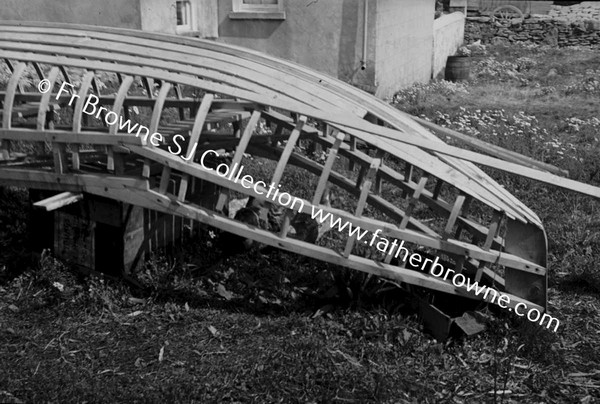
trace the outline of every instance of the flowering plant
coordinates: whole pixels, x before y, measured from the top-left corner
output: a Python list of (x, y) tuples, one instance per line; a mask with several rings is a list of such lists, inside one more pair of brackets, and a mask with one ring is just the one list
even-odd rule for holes
[(471, 56), (471, 50), (465, 46), (461, 46), (457, 51), (456, 55), (459, 56)]

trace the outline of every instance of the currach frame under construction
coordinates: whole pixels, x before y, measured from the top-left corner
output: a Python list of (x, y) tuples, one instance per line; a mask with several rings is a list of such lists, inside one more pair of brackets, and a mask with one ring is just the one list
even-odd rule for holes
[[(451, 263), (455, 272), (493, 286), (509, 295), (512, 307), (521, 302), (544, 312), (547, 300), (547, 239), (539, 217), (474, 164), (484, 165), (600, 198), (600, 189), (561, 177), (556, 168), (450, 131), (444, 132), (488, 155), (448, 145), (427, 129), (444, 130), (414, 118), (345, 83), (303, 67), (249, 50), (202, 40), (130, 30), (78, 25), (0, 21), (0, 61), (8, 79), (1, 84), (2, 124), (0, 131), (0, 185), (16, 185), (28, 188), (91, 194), (198, 221), (246, 238), (292, 252), (405, 283), (477, 299), (485, 298), (424, 271), (416, 271), (345, 234), (331, 230), (316, 243), (298, 237), (292, 208), (284, 212), (282, 224), (277, 229), (250, 224), (227, 211), (230, 199), (248, 197), (272, 207), (288, 208), (280, 199), (267, 199), (260, 187), (247, 187), (206, 168), (200, 160), (211, 149), (217, 163), (227, 164), (233, 172), (243, 165), (254, 180), (271, 184), (299, 201), (303, 213), (311, 214), (313, 206), (389, 240), (403, 240), (411, 250), (426, 251)], [(125, 119), (148, 129), (138, 136), (118, 123)], [(38, 90), (39, 81), (47, 80), (48, 89)], [(172, 153), (177, 143), (181, 153)], [(93, 93), (94, 106), (87, 103)]]

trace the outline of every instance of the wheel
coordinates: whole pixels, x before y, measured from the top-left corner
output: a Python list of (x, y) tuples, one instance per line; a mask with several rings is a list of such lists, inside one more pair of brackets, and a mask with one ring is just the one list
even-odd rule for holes
[(514, 6), (510, 5), (507, 5), (498, 7), (492, 12), (492, 16), (493, 20), (502, 26), (510, 26), (514, 22), (519, 22), (523, 21), (524, 17), (522, 11), (518, 8)]

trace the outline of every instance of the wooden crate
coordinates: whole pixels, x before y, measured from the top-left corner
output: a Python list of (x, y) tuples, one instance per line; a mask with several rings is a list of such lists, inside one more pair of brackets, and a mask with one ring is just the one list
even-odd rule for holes
[[(170, 249), (180, 243), (185, 233), (190, 234), (194, 227), (193, 221), (177, 216), (160, 213), (149, 209), (84, 193), (84, 197), (80, 202), (49, 212), (32, 208), (30, 223), (35, 230), (32, 234), (32, 243), (38, 250), (51, 247), (56, 257), (85, 271), (95, 271), (114, 276), (135, 272), (143, 263), (149, 251), (165, 248)], [(54, 192), (31, 190), (31, 202), (52, 196)], [(47, 226), (53, 230), (48, 231)]]

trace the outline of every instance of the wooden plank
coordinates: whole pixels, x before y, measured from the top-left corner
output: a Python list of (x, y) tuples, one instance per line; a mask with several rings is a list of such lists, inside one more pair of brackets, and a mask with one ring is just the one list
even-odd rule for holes
[[(501, 222), (504, 218), (503, 213), (498, 211), (494, 211), (487, 236), (481, 248), (487, 251), (491, 248), (494, 239), (497, 235), (500, 229)], [(481, 262), (476, 273), (475, 277), (475, 281), (479, 281), (481, 279), (485, 267), (485, 263)]]
[(163, 170), (161, 176), (159, 188), (159, 193), (164, 194), (167, 192), (170, 183), (171, 169), (168, 167), (163, 167)]
[[(71, 41), (67, 49), (64, 45), (64, 39), (59, 39), (51, 35), (38, 35), (24, 34), (28, 38), (35, 39), (29, 42), (25, 41), (22, 34), (18, 35), (22, 47), (15, 47), (12, 42), (18, 36), (14, 34), (6, 34), (6, 43), (0, 39), (3, 48), (24, 50), (34, 52), (75, 56), (79, 55), (91, 59), (134, 65), (145, 65), (187, 74), (194, 74), (218, 82), (227, 82), (239, 88), (259, 94), (278, 93), (284, 97), (296, 101), (306, 100), (310, 104), (325, 108), (338, 107), (330, 101), (337, 96), (329, 94), (318, 86), (310, 85), (312, 92), (300, 83), (290, 85), (290, 81), (298, 81), (293, 78), (287, 77), (281, 72), (264, 72), (268, 67), (250, 69), (247, 65), (237, 60), (232, 63), (231, 57), (227, 62), (214, 58), (209, 58), (197, 53), (192, 58), (180, 53), (175, 53), (171, 49), (159, 52), (153, 52), (142, 46), (124, 46), (118, 43), (106, 41), (94, 41), (75, 39)], [(273, 76), (279, 77), (277, 82), (273, 81)], [(181, 63), (182, 58), (185, 62)]]
[[(118, 91), (113, 104), (112, 111), (116, 113), (119, 116), (125, 98), (134, 79), (132, 76), (127, 75), (123, 78), (121, 75), (121, 84)], [(122, 156), (115, 157), (114, 150), (113, 148), (107, 148), (107, 168), (110, 172), (115, 170), (115, 158), (120, 160), (117, 165), (122, 168), (123, 164), (122, 160)], [(109, 135), (116, 135), (118, 131), (119, 125), (118, 123), (109, 126)], [(118, 172), (115, 173), (119, 175), (123, 173), (117, 171)]]
[[(426, 226), (413, 219), (409, 223), (418, 228), (421, 233), (416, 233), (412, 230), (406, 230), (407, 233), (395, 226), (391, 230), (388, 223), (371, 219), (364, 221), (345, 212), (321, 206), (324, 212), (330, 212), (340, 218), (362, 228), (374, 232), (378, 229), (382, 229), (382, 235), (391, 238), (403, 239), (407, 241), (457, 255), (465, 254), (477, 259), (489, 262), (495, 262), (498, 258), (495, 252), (487, 257), (481, 254), (481, 248), (466, 243), (455, 241), (467, 249), (455, 249), (454, 240), (440, 244), (441, 237)], [(368, 202), (375, 207), (388, 213), (393, 217), (397, 215), (398, 221), (404, 217), (404, 213), (392, 204), (375, 195), (370, 195)], [(351, 193), (356, 189), (355, 184), (338, 173), (332, 172), (330, 181)], [(520, 258), (505, 266), (518, 266), (519, 270), (536, 272), (541, 271), (545, 273), (545, 269), (529, 262), (523, 265)], [(297, 159), (304, 162), (297, 165), (310, 171), (320, 172), (319, 164), (302, 156), (292, 155), (292, 159)], [(249, 194), (260, 199), (264, 199), (253, 193), (243, 191), (240, 187), (235, 187), (235, 191)], [(253, 153), (260, 156), (264, 149), (253, 149)], [(505, 257), (504, 252), (500, 259), (502, 263)], [(307, 206), (304, 213), (311, 213)]]
[(289, 158), (292, 153), (298, 139), (307, 119), (306, 116), (300, 116), (296, 124), (296, 126), (290, 135), (282, 154), (280, 159), (277, 164), (274, 174), (272, 178), (272, 182), (275, 187), (278, 185), (282, 177)]
[[(235, 172), (237, 173), (244, 154), (254, 132), (261, 118), (261, 111), (254, 111), (250, 119), (245, 128), (241, 138), (240, 139), (233, 158), (230, 166), (230, 170), (236, 170)], [(228, 197), (225, 192), (220, 192), (215, 209), (218, 212), (222, 211), (226, 202)]]
[[(347, 259), (332, 250), (306, 242), (289, 238), (283, 239), (269, 232), (256, 227), (240, 223), (221, 215), (217, 215), (203, 208), (184, 204), (174, 204), (172, 199), (156, 192), (136, 189), (127, 190), (116, 188), (106, 190), (99, 188), (90, 188), (91, 193), (110, 197), (119, 200), (130, 200), (137, 205), (187, 217), (244, 237), (253, 239), (265, 244), (324, 261), (384, 277), (397, 281), (417, 285), (444, 292), (459, 295), (478, 300), (492, 301), (496, 298), (489, 294), (476, 296), (474, 291), (467, 292), (465, 287), (458, 288), (438, 278), (416, 271), (395, 267), (352, 255)], [(534, 304), (514, 295), (507, 294), (511, 300), (508, 306), (513, 308), (519, 303), (526, 303), (530, 309), (536, 308), (543, 312), (542, 306)]]
[[(204, 95), (201, 103), (196, 114), (186, 152), (183, 158), (186, 161), (193, 162), (198, 141), (199, 141), (204, 123), (214, 101), (214, 95), (209, 93)], [(187, 192), (189, 180), (189, 175), (184, 174), (181, 179), (178, 194), (178, 200), (184, 202)]]
[[(171, 87), (171, 83), (163, 81), (161, 88), (155, 102), (151, 118), (150, 126), (149, 127), (150, 139), (147, 143), (147, 147), (153, 148), (154, 146), (151, 140), (151, 135), (157, 132), (165, 100)], [(146, 178), (150, 178), (150, 161), (146, 159), (143, 165), (142, 176)], [(163, 171), (162, 175), (170, 175), (170, 172)], [(149, 95), (152, 96), (151, 88), (150, 90)], [(146, 84), (149, 85), (148, 80), (146, 80)]]
[(449, 217), (444, 230), (443, 235), (444, 239), (448, 239), (452, 234), (452, 230), (454, 226), (462, 208), (466, 198), (467, 197), (463, 194), (457, 196), (456, 200)]
[(91, 132), (81, 132), (75, 133), (71, 131), (57, 130), (48, 130), (41, 132), (35, 130), (15, 128), (10, 129), (0, 129), (0, 139), (19, 140), (23, 141), (42, 142), (65, 143), (88, 144), (112, 146), (125, 145), (143, 145), (143, 139), (132, 135), (119, 135), (109, 136), (105, 133)]
[(34, 203), (33, 206), (45, 209), (47, 211), (52, 211), (69, 205), (77, 202), (83, 199), (83, 194), (79, 193), (77, 194), (70, 192), (63, 192), (58, 194), (40, 201)]
[(19, 84), (21, 78), (26, 68), (26, 63), (18, 63), (15, 67), (13, 72), (8, 82), (6, 91), (4, 95), (3, 110), (3, 122), (2, 126), (5, 130), (11, 128), (11, 122), (12, 114), (15, 98), (15, 94)]
[[(15, 68), (7, 85), (7, 90), (4, 97), (3, 108), (3, 120), (2, 129), (11, 129), (11, 121), (13, 110), (15, 94), (20, 82), (20, 80), (26, 68), (25, 63), (18, 63)], [(8, 160), (10, 157), (10, 141), (2, 141), (0, 138), (0, 159)]]
[(412, 212), (417, 203), (420, 199), (424, 189), (428, 180), (428, 177), (424, 175), (420, 180), (414, 192), (409, 201), (409, 203), (404, 216), (399, 226), (402, 229), (406, 228), (410, 217), (412, 216)]
[(95, 226), (94, 222), (61, 211), (55, 212), (54, 241), (54, 253), (58, 258), (81, 265), (88, 269), (95, 268)]
[[(174, 91), (177, 99), (180, 100), (184, 98), (183, 94), (183, 90), (180, 84), (176, 84), (174, 87)], [(185, 114), (185, 110), (183, 107), (179, 107), (181, 108), (178, 108), (179, 115), (179, 119), (181, 120), (185, 120), (186, 119)]]
[(31, 63), (37, 75), (39, 80), (43, 80), (45, 78), (42, 70), (37, 62), (33, 62)]
[[(356, 137), (351, 135), (349, 145), (350, 143), (350, 150), (355, 152), (357, 144)], [(354, 164), (355, 164), (353, 160), (352, 159), (348, 159), (348, 169), (349, 171), (353, 171), (355, 166)]]
[(72, 84), (72, 80), (71, 80), (69, 75), (66, 69), (63, 65), (60, 65), (59, 68), (64, 80), (64, 82), (71, 84)]
[[(357, 217), (361, 217), (367, 202), (367, 200), (373, 180), (381, 163), (381, 159), (375, 158), (371, 163), (368, 172), (365, 177), (362, 183), (361, 188), (361, 192), (358, 200), (357, 205), (354, 216)], [(351, 254), (354, 244), (356, 240), (356, 233), (355, 233), (349, 237), (342, 255), (347, 258)]]
[[(82, 78), (77, 100), (74, 107), (73, 114), (73, 120), (72, 129), (74, 133), (78, 133), (81, 131), (82, 117), (84, 104), (87, 98), (88, 91), (90, 90), (94, 76), (94, 71), (87, 71)], [(73, 144), (72, 161), (72, 166), (73, 170), (80, 170), (80, 156), (79, 152), (80, 146), (79, 144)]]
[(442, 187), (444, 184), (444, 183), (441, 179), (437, 179), (436, 182), (436, 184), (434, 190), (432, 194), (432, 198), (433, 200), (437, 200), (441, 191)]
[(59, 73), (59, 68), (55, 66), (51, 68), (47, 78), (49, 82), (50, 90), (43, 94), (41, 98), (38, 110), (37, 121), (37, 129), (41, 131), (45, 129), (46, 125), (46, 116), (52, 91)]
[[(498, 260), (499, 264), (523, 271), (542, 275), (546, 273), (546, 269), (521, 258), (503, 252), (499, 257), (495, 252), (488, 252), (470, 244), (453, 240), (446, 241), (435, 239), (420, 233), (405, 229), (400, 229), (385, 222), (372, 219), (357, 218), (350, 214), (339, 210), (322, 206), (323, 210), (350, 222), (354, 225), (373, 232), (380, 228), (382, 237), (403, 239), (452, 254), (467, 255), (475, 259), (491, 262)], [(116, 189), (130, 190), (137, 187), (149, 190), (147, 180), (127, 178), (120, 178), (115, 176), (87, 175), (79, 174), (59, 175), (41, 171), (30, 171), (3, 169), (0, 173), (0, 184), (5, 179), (13, 179), (17, 181), (42, 181), (54, 184), (59, 182), (67, 186), (72, 184), (84, 187), (85, 190), (95, 187), (106, 192)], [(198, 164), (187, 164), (176, 158), (172, 154), (160, 149), (149, 149), (142, 146), (130, 146), (140, 155), (157, 160), (159, 163), (221, 186), (228, 187), (237, 192), (252, 196), (262, 201), (266, 200), (265, 196), (255, 193), (253, 189), (247, 189), (240, 184), (221, 177), (215, 173), (205, 170)], [(310, 214), (312, 207), (311, 203), (303, 200), (304, 204), (302, 212)], [(266, 193), (267, 189), (262, 187), (258, 187), (259, 191)]]
[[(398, 208), (391, 203), (376, 195), (369, 195), (368, 199), (368, 203), (372, 205), (377, 209), (391, 218), (400, 221), (404, 218), (404, 211)], [(353, 195), (359, 196), (360, 192), (357, 188), (355, 182), (342, 175), (332, 170), (329, 181), (334, 184)], [(299, 155), (293, 154), (290, 159), (290, 163), (306, 170), (318, 176), (322, 171), (322, 166), (314, 161)], [(412, 218), (409, 221), (410, 228), (416, 229), (427, 235), (437, 238), (441, 238), (438, 234), (425, 225)], [(269, 158), (274, 158), (269, 154), (272, 153), (278, 158), (280, 154), (280, 150), (274, 149), (267, 150), (264, 146), (251, 148), (252, 154)]]
[[(417, 184), (405, 182), (405, 177), (397, 173), (388, 167), (380, 167), (379, 173), (383, 178), (407, 192), (414, 192)], [(422, 196), (422, 200), (431, 208), (436, 212), (447, 216), (450, 214), (452, 206), (442, 200), (433, 200), (429, 191), (424, 190)], [(356, 159), (365, 164), (370, 164), (371, 158), (360, 151), (350, 152), (348, 145), (342, 144), (339, 153), (344, 154), (352, 154), (352, 159)], [(487, 231), (482, 225), (462, 217), (459, 217), (459, 222), (464, 224), (469, 230), (485, 236)], [(401, 221), (404, 213), (382, 200), (377, 202), (369, 202), (372, 203), (378, 203), (379, 208), (383, 208), (389, 214)], [(333, 138), (325, 136), (319, 136), (317, 139), (327, 147), (331, 147), (334, 142)], [(425, 225), (419, 227), (423, 232), (435, 234)], [(415, 226), (419, 226), (418, 222), (411, 219), (410, 223)], [(290, 126), (288, 122), (282, 119), (280, 123)], [(495, 241), (501, 246), (502, 240), (498, 239)], [(321, 171), (314, 171), (318, 176)]]
[[(4, 59), (5, 62), (11, 73), (11, 75), (14, 74), (15, 70), (15, 67), (10, 60), (11, 59)], [(19, 93), (23, 93), (24, 92), (24, 88), (22, 83), (19, 83), (17, 86)], [(0, 92), (0, 97), (4, 96), (3, 92)]]
[[(322, 86), (311, 84), (309, 89), (303, 88), (296, 77), (286, 74), (287, 72), (281, 71), (253, 62), (249, 63), (248, 61), (222, 54), (215, 54), (218, 58), (211, 57), (208, 63), (202, 63), (208, 65), (215, 62), (227, 63), (231, 66), (235, 66), (236, 68), (252, 66), (254, 71), (272, 77), (276, 77), (280, 80), (293, 83), (296, 86), (288, 92), (294, 93), (294, 91), (303, 90), (310, 94), (319, 93), (326, 101), (328, 98)], [(206, 51), (196, 47), (196, 49), (168, 43), (169, 47), (161, 46), (162, 51), (157, 52), (152, 49), (153, 55), (161, 55), (170, 51), (176, 50), (180, 53), (183, 49), (187, 49), (189, 54), (196, 56), (203, 55)], [(113, 35), (107, 35), (110, 39), (111, 44), (119, 44), (125, 42)], [(64, 43), (64, 38), (58, 38), (59, 44)], [(151, 42), (163, 45), (161, 42), (153, 41)], [(46, 33), (44, 40), (50, 35)], [(137, 44), (139, 40), (131, 43)], [(149, 43), (146, 39), (144, 42)], [(128, 46), (128, 49), (132, 47)]]
[[(242, 112), (251, 112), (261, 107), (261, 105), (254, 102), (230, 99), (226, 98), (220, 98), (213, 101), (212, 107), (216, 110), (224, 110)], [(166, 98), (163, 108), (192, 108), (196, 109), (198, 106), (198, 99), (187, 97), (182, 99), (174, 98)], [(123, 106), (128, 107), (134, 106), (143, 107), (153, 107), (155, 103), (155, 99), (149, 99), (145, 97), (137, 95), (129, 95), (124, 101)], [(24, 93), (18, 93), (14, 96), (16, 101), (25, 102), (34, 102), (39, 100), (40, 96), (40, 92), (26, 92)], [(113, 104), (117, 96), (107, 94), (98, 96), (100, 104)], [(71, 95), (62, 94), (57, 98), (56, 94), (53, 98), (60, 104), (70, 101)], [(4, 97), (6, 93), (5, 91), (0, 91), (0, 97)], [(189, 120), (184, 118), (183, 121)]]
[(53, 154), (54, 168), (56, 173), (62, 174), (68, 172), (68, 163), (66, 153), (66, 145), (63, 143), (52, 143)]
[[(518, 164), (487, 156), (445, 144), (440, 145), (436, 142), (414, 138), (414, 137), (403, 136), (394, 140), (396, 141), (419, 147), (424, 149), (475, 163), (533, 180), (569, 190), (600, 199), (600, 188), (587, 184), (565, 178), (546, 172), (531, 168)], [(347, 126), (339, 125), (340, 129), (356, 135), (357, 137), (364, 138), (358, 131)], [(376, 145), (381, 143), (381, 147), (386, 147), (384, 143), (388, 141), (384, 139), (379, 140), (372, 138), (367, 141)], [(380, 129), (382, 137), (388, 137), (387, 128)], [(379, 130), (374, 130), (371, 132), (379, 132)]]
[(317, 185), (313, 199), (313, 205), (318, 205), (321, 203), (327, 184), (330, 173), (336, 160), (339, 148), (345, 137), (345, 134), (341, 132), (337, 132), (333, 137), (335, 137), (335, 142), (329, 150), (328, 156), (326, 162), (324, 166)]
[[(406, 178), (387, 167), (380, 167), (380, 175), (386, 180), (402, 188), (403, 190), (412, 192), (415, 186), (411, 183), (404, 182)], [(395, 155), (405, 160), (409, 159), (423, 163), (427, 163), (427, 159), (431, 156), (418, 149), (413, 149), (412, 154), (400, 149), (396, 148)], [(447, 172), (439, 170), (439, 166), (435, 164), (427, 164), (427, 170), (432, 174), (445, 179), (452, 185), (459, 186), (464, 181), (468, 181), (468, 177), (462, 177), (462, 173), (458, 174), (464, 179), (461, 181), (449, 177)], [(345, 155), (351, 154), (355, 159), (357, 158), (368, 164), (370, 163), (370, 157), (359, 151), (350, 151), (348, 145), (342, 143), (339, 153)], [(446, 216), (451, 210), (451, 206), (439, 209), (446, 204), (435, 201), (430, 202), (430, 198), (427, 198), (428, 205), (439, 213), (443, 213), (447, 210)], [(480, 200), (490, 204), (490, 200), (487, 196), (493, 197), (497, 202), (501, 202), (496, 196), (485, 190), (487, 195), (483, 198), (473, 190), (484, 189), (477, 183), (478, 187), (472, 187), (468, 192), (475, 193)], [(329, 136), (324, 135), (316, 139), (330, 147), (335, 140)], [(499, 205), (492, 201), (491, 206), (500, 209)], [(282, 119), (282, 124), (288, 125), (288, 122)], [(475, 223), (471, 223), (470, 228), (475, 228)], [(414, 155), (419, 157), (418, 161)], [(391, 150), (395, 146), (390, 146)], [(453, 178), (455, 174), (451, 174)], [(463, 220), (463, 217), (458, 220)]]
[[(407, 192), (413, 192), (416, 188), (416, 184), (412, 183), (407, 183), (404, 176), (385, 166), (380, 167), (379, 173), (384, 179), (392, 184), (397, 186)], [(450, 214), (452, 206), (441, 199), (433, 199), (433, 195), (428, 190), (423, 190), (421, 197), (422, 201), (435, 212), (447, 216)], [(487, 230), (483, 226), (464, 217), (459, 217), (458, 220), (468, 229), (478, 235), (483, 235), (487, 234)], [(340, 153), (351, 153), (356, 158), (364, 162), (368, 161), (370, 157), (360, 151), (350, 152), (342, 143)], [(318, 139), (328, 145), (332, 144), (331, 139), (323, 138)], [(496, 242), (501, 246), (502, 240), (497, 238)]]
[[(467, 218), (469, 210), (471, 206), (473, 199), (470, 195), (466, 195), (465, 194), (466, 198), (463, 204), (462, 213), (462, 217)], [(458, 220), (457, 230), (454, 235), (454, 239), (460, 239), (462, 235), (464, 228), (464, 220)], [(502, 245), (495, 238), (491, 241), (497, 245)], [(478, 240), (480, 236), (472, 233), (475, 240)], [(483, 230), (483, 225), (482, 228)]]
[[(54, 66), (51, 69), (46, 80), (49, 82), (49, 90), (42, 95), (38, 109), (37, 120), (37, 130), (42, 131), (46, 128), (47, 118), (47, 112), (49, 109), (49, 103), (52, 92), (60, 71), (58, 67)], [(55, 142), (52, 142), (52, 151), (54, 158), (54, 168), (57, 173), (64, 173), (67, 169), (67, 159), (65, 150), (65, 146)]]

